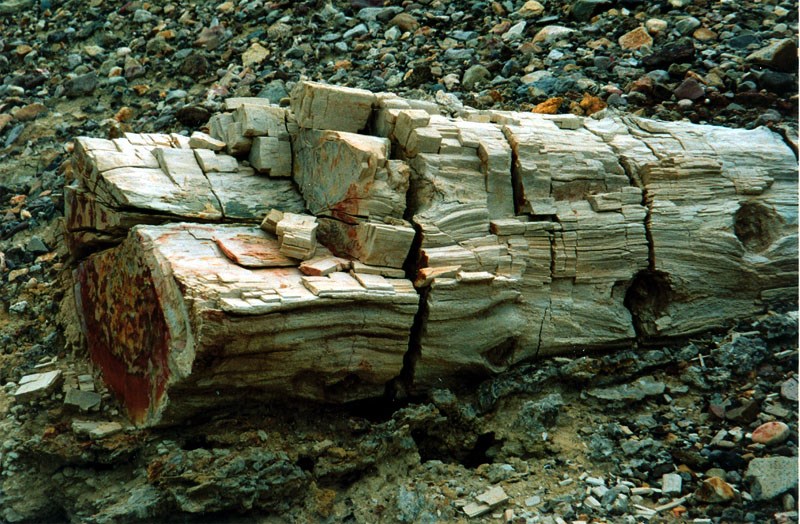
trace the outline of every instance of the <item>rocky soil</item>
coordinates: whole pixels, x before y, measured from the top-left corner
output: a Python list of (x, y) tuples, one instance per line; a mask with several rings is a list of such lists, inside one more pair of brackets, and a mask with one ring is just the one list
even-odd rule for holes
[[(394, 404), (379, 400), (337, 408), (303, 405), (270, 405), (209, 413), (185, 427), (138, 431), (130, 427), (83, 354), (69, 299), (70, 259), (60, 236), (63, 179), (58, 169), (75, 135), (114, 137), (127, 130), (185, 132), (201, 127), (227, 96), (261, 96), (282, 104), (295, 81), (305, 78), (434, 100), (450, 111), (467, 106), (587, 114), (606, 108), (671, 120), (680, 119), (738, 127), (770, 126), (797, 147), (797, 2), (672, 0), (665, 2), (545, 1), (384, 3), (367, 0), (324, 2), (133, 2), (0, 0), (0, 279), (0, 520), (10, 522), (467, 522), (797, 522), (797, 305), (742, 321), (727, 332), (606, 355), (575, 354), (525, 365), (499, 377), (471, 377), (460, 390), (442, 390)], [(56, 371), (44, 394), (18, 395), (23, 376)]]

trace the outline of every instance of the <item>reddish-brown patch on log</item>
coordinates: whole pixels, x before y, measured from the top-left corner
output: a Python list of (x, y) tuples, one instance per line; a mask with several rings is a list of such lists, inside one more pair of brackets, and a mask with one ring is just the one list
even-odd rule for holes
[(221, 235), (215, 236), (214, 241), (222, 252), (231, 260), (242, 267), (257, 268), (284, 266), (295, 266), (297, 262), (281, 253), (277, 240), (260, 233), (251, 235), (239, 234), (225, 237)]
[(357, 224), (356, 217), (359, 212), (360, 203), (362, 199), (368, 196), (372, 183), (370, 182), (364, 185), (360, 185), (357, 183), (351, 183), (348, 188), (343, 198), (330, 208), (332, 216), (348, 224)]
[(124, 250), (110, 251), (91, 257), (78, 266), (77, 281), (79, 288), (80, 311), (90, 356), (103, 373), (103, 377), (110, 390), (122, 400), (132, 421), (137, 424), (144, 422), (158, 405), (164, 393), (170, 374), (168, 363), (170, 335), (150, 269), (137, 257), (127, 258)]

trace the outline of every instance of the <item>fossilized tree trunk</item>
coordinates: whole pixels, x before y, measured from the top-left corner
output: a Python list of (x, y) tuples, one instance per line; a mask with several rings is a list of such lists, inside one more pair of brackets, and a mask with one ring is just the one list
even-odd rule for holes
[[(265, 398), (295, 397), (340, 402), (376, 396), (398, 387), (426, 388), (498, 371), (532, 356), (595, 348), (623, 347), (719, 327), (782, 301), (797, 301), (797, 172), (795, 156), (778, 136), (763, 128), (750, 131), (622, 117), (585, 119), (573, 116), (467, 111), (458, 118), (444, 117), (429, 103), (306, 82), (293, 91), (291, 112), (254, 99), (234, 99), (208, 123), (212, 138), (188, 140), (177, 135), (133, 135), (113, 141), (78, 138), (71, 165), (74, 181), (67, 192), (67, 235), (77, 256), (76, 293), (91, 356), (139, 424), (172, 420), (225, 396), (258, 394)], [(306, 239), (296, 245), (267, 218), (266, 232), (257, 226), (270, 209), (315, 215), (297, 224), (315, 224), (318, 246)], [(228, 155), (212, 151), (215, 139), (225, 142)]]

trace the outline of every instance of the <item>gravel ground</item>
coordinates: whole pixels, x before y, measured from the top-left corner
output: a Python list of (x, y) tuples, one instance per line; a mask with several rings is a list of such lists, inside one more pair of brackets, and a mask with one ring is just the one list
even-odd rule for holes
[[(82, 355), (68, 300), (70, 261), (60, 236), (63, 180), (58, 170), (71, 136), (114, 137), (127, 130), (185, 132), (196, 129), (230, 96), (259, 96), (284, 104), (293, 83), (304, 78), (439, 101), (451, 110), (470, 107), (589, 114), (604, 108), (654, 117), (740, 127), (769, 126), (797, 145), (797, 2), (713, 1), (442, 1), (391, 3), (363, 0), (324, 2), (211, 2), (173, 3), (0, 0), (0, 268), (0, 520), (8, 522), (562, 522), (797, 522), (797, 305), (745, 321), (726, 332), (613, 355), (573, 355), (534, 363), (459, 391), (440, 390), (401, 406), (364, 403), (339, 409), (298, 406), (271, 407), (240, 413), (216, 412), (188, 427), (132, 431)], [(61, 370), (61, 383), (48, 396), (21, 403), (13, 398), (23, 375)], [(65, 389), (85, 391), (65, 404)]]

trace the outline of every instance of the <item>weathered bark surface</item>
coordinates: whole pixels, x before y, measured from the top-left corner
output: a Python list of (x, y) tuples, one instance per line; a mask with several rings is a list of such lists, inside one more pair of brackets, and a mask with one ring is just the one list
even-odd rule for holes
[[(623, 347), (723, 326), (779, 302), (797, 301), (797, 172), (795, 156), (777, 135), (764, 128), (750, 131), (620, 117), (598, 119), (503, 112), (466, 112), (459, 118), (442, 117), (431, 104), (313, 83), (300, 83), (293, 93), (292, 113), (251, 99), (233, 99), (210, 123), (210, 136), (131, 135), (126, 142), (79, 139), (72, 162), (78, 181), (67, 194), (67, 223), (77, 254), (117, 241), (134, 225), (181, 220), (260, 222), (271, 208), (263, 228), (189, 224), (136, 227), (119, 247), (89, 256), (77, 269), (80, 305), (92, 355), (139, 422), (154, 423), (188, 405), (203, 406), (204, 391), (238, 388), (329, 401), (345, 401), (381, 394), (386, 383), (421, 389), (498, 371), (533, 356), (593, 348)], [(233, 155), (248, 155), (262, 176), (220, 152), (220, 139)], [(291, 159), (262, 143), (259, 137), (291, 144)], [(306, 208), (312, 216), (287, 219), (278, 211), (300, 213)], [(276, 177), (290, 164), (293, 181)], [(365, 128), (378, 136), (355, 134)]]

